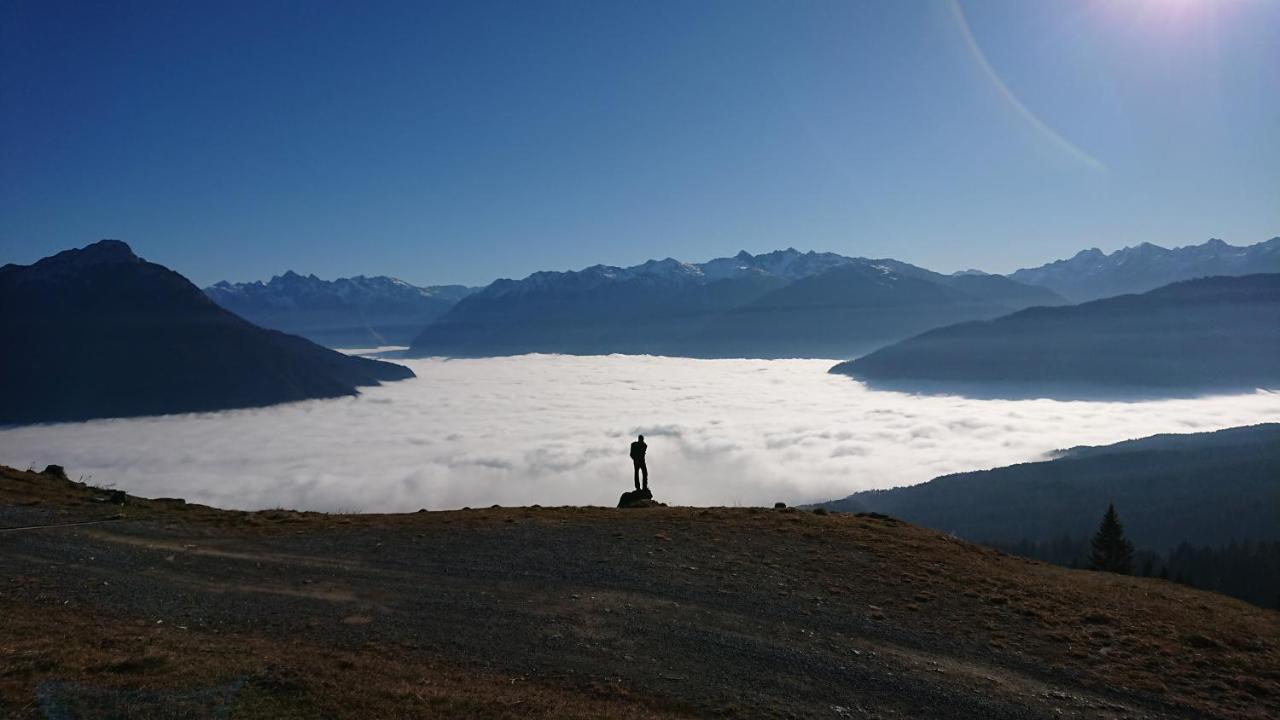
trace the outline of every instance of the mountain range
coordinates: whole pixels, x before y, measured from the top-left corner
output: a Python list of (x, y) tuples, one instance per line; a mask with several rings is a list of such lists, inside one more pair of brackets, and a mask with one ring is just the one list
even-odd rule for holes
[(1034, 305), (1056, 305), (1149, 290), (1177, 281), (1207, 276), (1280, 272), (1280, 238), (1245, 247), (1232, 246), (1220, 240), (1170, 250), (1148, 243), (1106, 254), (1094, 247), (1067, 259), (1001, 276), (970, 269), (947, 276), (892, 259), (870, 259), (790, 249), (755, 255), (746, 252), (697, 264), (667, 258), (629, 267), (598, 265), (570, 272), (536, 272), (521, 280), (501, 279), (482, 289), (458, 285), (419, 287), (387, 276), (342, 278), (330, 281), (289, 271), (266, 282), (220, 282), (204, 290), (217, 303), (258, 325), (301, 335), (334, 348), (412, 344), (411, 355), (482, 356), (531, 352), (598, 353), (652, 353), (698, 357), (853, 357), (932, 328), (975, 319), (988, 319)]
[(445, 313), (459, 300), (477, 290), (459, 285), (420, 287), (387, 276), (341, 278), (329, 281), (288, 271), (267, 281), (232, 283), (223, 281), (204, 289), (205, 293), (219, 305), (260, 326), (299, 335), (331, 347), (373, 347), (389, 345), (406, 345), (428, 324)]
[(535, 273), (521, 280), (499, 280), (462, 300), (428, 327), (411, 344), (410, 355), (481, 356), (542, 352), (575, 354), (644, 353), (700, 357), (845, 357), (861, 353), (929, 328), (970, 319), (995, 317), (1023, 307), (1064, 302), (1056, 293), (993, 275), (970, 274), (944, 275), (891, 259), (876, 260), (788, 249), (760, 255), (743, 253), (692, 265), (669, 258), (626, 268), (598, 265), (580, 271)]
[(414, 376), (407, 368), (389, 363), (347, 356), (294, 336), (257, 327), (215, 304), (198, 288), (176, 272), (141, 259), (124, 242), (104, 240), (81, 249), (64, 251), (28, 266), (6, 265), (0, 269), (0, 333), (13, 350), (0, 355), (0, 425), (217, 410), (356, 394), (356, 388)]
[(1008, 276), (1014, 280), (1051, 289), (1074, 303), (1125, 294), (1141, 293), (1175, 282), (1209, 276), (1230, 276), (1263, 273), (1280, 273), (1280, 236), (1267, 241), (1244, 247), (1230, 245), (1219, 239), (1212, 239), (1202, 244), (1171, 249), (1145, 243), (1106, 254), (1096, 248), (1081, 251), (1071, 258), (1060, 260), (1035, 268), (1021, 269)]
[(852, 375), (875, 386), (914, 389), (935, 389), (1000, 396), (1103, 396), (1132, 393), (1161, 395), (1280, 388), (1280, 273), (1234, 277), (1213, 277), (1175, 283), (1140, 295), (1127, 295), (1070, 306), (1029, 308), (991, 321), (969, 322), (936, 329), (833, 367), (832, 372)]

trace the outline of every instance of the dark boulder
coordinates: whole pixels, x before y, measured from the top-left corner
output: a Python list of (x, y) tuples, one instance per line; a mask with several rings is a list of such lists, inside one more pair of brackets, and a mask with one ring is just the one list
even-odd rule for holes
[(59, 465), (47, 465), (42, 474), (59, 478), (65, 480), (67, 477), (64, 467)]
[(654, 501), (651, 491), (646, 488), (644, 489), (625, 492), (621, 495), (617, 508), (639, 508), (663, 505)]

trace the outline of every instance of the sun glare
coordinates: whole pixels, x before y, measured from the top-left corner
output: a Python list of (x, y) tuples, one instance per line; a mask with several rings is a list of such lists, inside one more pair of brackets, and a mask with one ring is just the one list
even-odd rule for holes
[(1100, 0), (1098, 4), (1102, 6), (1108, 15), (1132, 22), (1148, 31), (1184, 31), (1193, 29), (1202, 24), (1214, 20), (1224, 8), (1232, 4), (1232, 0)]

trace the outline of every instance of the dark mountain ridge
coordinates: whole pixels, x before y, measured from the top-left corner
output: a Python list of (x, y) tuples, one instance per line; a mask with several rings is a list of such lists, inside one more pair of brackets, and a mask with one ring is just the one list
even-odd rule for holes
[(1125, 536), (1135, 544), (1146, 573), (1181, 578), (1268, 607), (1274, 607), (1280, 590), (1280, 424), (1264, 424), (1205, 433), (1160, 435), (1098, 447), (1079, 447), (1057, 453), (1057, 459), (939, 477), (920, 485), (859, 493), (822, 505), (831, 510), (882, 513), (1000, 549), (1056, 563), (1087, 566), (1089, 542), (1106, 508), (1113, 503), (1123, 521)]
[(29, 266), (7, 265), (0, 269), (0, 332), (17, 352), (5, 353), (0, 361), (0, 424), (48, 422), (228, 409), (355, 394), (356, 388), (414, 376), (402, 366), (343, 355), (297, 337), (257, 327), (218, 306), (177, 272), (137, 257), (124, 242), (105, 240), (82, 249), (64, 251)]
[(1045, 541), (1064, 536), (1090, 537), (1108, 504), (1114, 502), (1124, 520), (1126, 534), (1137, 546), (1161, 551), (1183, 542), (1216, 546), (1233, 541), (1280, 541), (1280, 424), (1271, 423), (1206, 433), (1156, 436), (1099, 447), (1082, 447), (1064, 451), (1055, 459), (943, 476), (918, 485), (861, 492), (822, 505), (832, 510), (878, 512), (979, 542), (1015, 543), (1024, 539)]
[(989, 321), (963, 323), (930, 331), (832, 368), (833, 373), (847, 374), (879, 386), (911, 390), (939, 390), (999, 396), (1113, 396), (1133, 393), (1174, 394), (1251, 391), (1257, 388), (1280, 387), (1280, 273), (1234, 277), (1218, 277), (1180, 282), (1140, 295), (1128, 295), (1071, 306), (1031, 308)]

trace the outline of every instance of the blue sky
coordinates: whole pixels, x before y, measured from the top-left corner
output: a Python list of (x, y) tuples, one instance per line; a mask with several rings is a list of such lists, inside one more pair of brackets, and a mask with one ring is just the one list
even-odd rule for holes
[(788, 247), (897, 258), (945, 271), (971, 267), (1004, 272), (1097, 246), (1107, 250), (1147, 241), (1172, 247), (1218, 237), (1245, 245), (1280, 234), (1280, 3), (1263, 0), (945, 0), (841, 2), (379, 2), (73, 3), (0, 1), (0, 262), (25, 262), (103, 237), (116, 237), (200, 283), (265, 278), (289, 269), (321, 275), (390, 274), (418, 283), (484, 283), (496, 277), (669, 256), (690, 260)]

